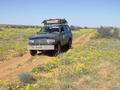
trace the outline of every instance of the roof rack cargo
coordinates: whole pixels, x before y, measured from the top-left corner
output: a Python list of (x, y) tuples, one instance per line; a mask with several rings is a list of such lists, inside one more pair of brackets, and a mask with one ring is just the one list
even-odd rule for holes
[(68, 24), (68, 22), (64, 19), (47, 19), (49, 20), (44, 20), (42, 23), (45, 25), (58, 24)]

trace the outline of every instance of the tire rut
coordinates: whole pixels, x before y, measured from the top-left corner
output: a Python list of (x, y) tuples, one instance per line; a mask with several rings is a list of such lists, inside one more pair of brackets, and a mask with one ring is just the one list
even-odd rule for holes
[[(26, 63), (31, 57), (28, 51), (27, 50), (26, 54), (25, 54), (21, 57), (17, 57), (11, 60), (0, 63), (0, 80), (4, 80), (4, 81), (13, 79), (14, 77), (15, 79), (18, 73), (23, 71), (27, 71), (36, 66), (39, 64), (42, 64), (46, 62), (50, 59), (53, 58), (53, 57), (42, 55), (35, 57), (33, 61), (30, 62), (32, 63)], [(84, 42), (82, 43), (89, 41), (91, 36), (94, 34), (92, 33), (88, 34), (89, 35), (85, 34), (84, 34), (79, 37), (73, 41), (73, 47), (76, 43), (80, 42)]]

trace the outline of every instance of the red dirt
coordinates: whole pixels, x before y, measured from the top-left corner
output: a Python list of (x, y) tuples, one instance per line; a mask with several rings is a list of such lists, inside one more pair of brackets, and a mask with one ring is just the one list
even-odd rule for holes
[[(29, 53), (30, 52), (26, 52), (26, 54), (25, 54), (21, 57), (17, 57), (11, 60), (0, 63), (0, 80), (5, 80), (3, 81), (14, 79), (12, 78), (16, 78), (17, 74), (22, 71), (27, 71), (33, 68), (33, 67), (38, 65), (39, 64), (45, 63), (46, 62), (50, 59), (53, 58), (48, 56), (42, 55), (41, 55), (38, 57), (34, 58), (32, 62), (30, 63), (26, 63), (31, 57)], [(75, 43), (82, 41), (80, 42), (84, 42), (82, 43), (89, 41), (91, 36), (94, 34), (92, 33), (88, 34), (90, 35), (84, 34), (80, 36), (80, 37), (73, 41), (73, 44), (77, 44)]]

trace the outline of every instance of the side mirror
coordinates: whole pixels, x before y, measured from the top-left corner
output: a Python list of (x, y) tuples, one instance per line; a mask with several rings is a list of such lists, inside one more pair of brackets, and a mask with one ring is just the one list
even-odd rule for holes
[(63, 34), (66, 32), (62, 31), (60, 32)]

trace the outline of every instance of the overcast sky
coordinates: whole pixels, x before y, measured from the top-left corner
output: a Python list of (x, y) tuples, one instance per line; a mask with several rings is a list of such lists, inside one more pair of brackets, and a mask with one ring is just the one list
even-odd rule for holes
[(84, 26), (95, 27), (103, 25), (104, 26), (115, 26), (120, 27), (120, 0), (0, 0), (0, 24), (13, 24), (32, 25), (41, 25), (41, 23), (44, 19), (57, 18), (63, 18), (67, 19), (70, 25), (72, 24), (73, 25)]

